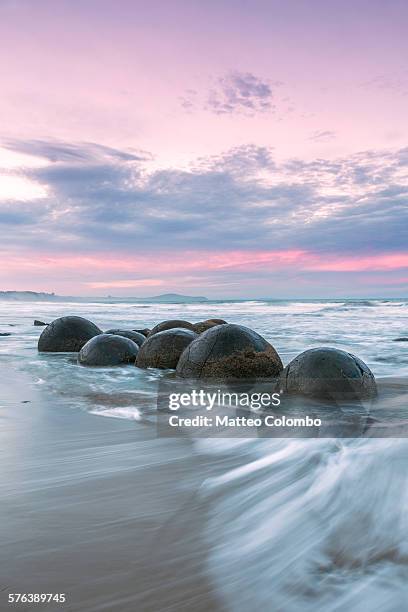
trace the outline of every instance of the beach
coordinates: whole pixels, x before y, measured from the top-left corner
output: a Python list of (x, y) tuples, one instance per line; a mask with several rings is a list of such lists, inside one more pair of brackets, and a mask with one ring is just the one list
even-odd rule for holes
[[(216, 610), (221, 609), (203, 570), (204, 546), (201, 536), (205, 518), (204, 508), (194, 500), (202, 480), (200, 464), (188, 439), (158, 440), (149, 426), (136, 426), (131, 421), (97, 418), (85, 412), (57, 406), (43, 396), (24, 375), (9, 371), (3, 359), (1, 393), (2, 501), (1, 520), (1, 609), (6, 609), (7, 593), (66, 593), (67, 604), (46, 603), (46, 610), (94, 611), (105, 610)], [(19, 610), (31, 610), (33, 604), (20, 603)]]
[[(74, 354), (39, 355), (35, 346), (41, 330), (32, 326), (33, 318), (49, 319), (70, 312), (87, 316), (105, 328), (115, 325), (140, 327), (173, 316), (199, 321), (208, 305), (158, 306), (95, 304), (0, 304), (2, 331), (10, 328), (12, 335), (0, 340), (1, 466), (1, 609), (7, 609), (8, 593), (66, 593), (66, 603), (18, 604), (20, 610), (153, 612), (203, 610), (242, 612), (256, 608), (274, 611), (400, 610), (407, 598), (407, 475), (408, 444), (406, 440), (407, 406), (406, 348), (392, 339), (406, 330), (406, 305), (402, 302), (367, 305), (224, 303), (211, 305), (212, 312), (253, 326), (276, 344), (286, 363), (298, 349), (312, 345), (309, 333), (343, 348), (353, 348), (376, 372), (380, 395), (367, 430), (361, 438), (271, 439), (210, 437), (197, 439), (186, 434), (173, 438), (158, 437), (155, 421), (157, 384), (163, 374), (127, 366), (112, 368), (88, 368), (77, 366)], [(385, 413), (393, 418), (392, 434), (374, 429)], [(379, 344), (391, 311), (393, 315), (393, 332)], [(365, 325), (350, 334), (354, 319), (364, 319)], [(282, 327), (294, 331), (284, 342)], [(348, 331), (340, 341), (338, 334), (340, 327)]]

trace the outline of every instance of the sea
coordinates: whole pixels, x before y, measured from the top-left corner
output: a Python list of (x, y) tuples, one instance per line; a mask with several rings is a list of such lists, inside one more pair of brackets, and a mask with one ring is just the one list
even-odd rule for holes
[[(244, 612), (256, 609), (274, 612), (395, 611), (408, 609), (408, 441), (405, 436), (397, 437), (299, 439), (209, 438), (193, 440), (196, 454), (203, 457), (203, 477), (198, 494), (212, 509), (205, 526), (208, 574), (227, 611)], [(214, 301), (178, 304), (123, 302), (0, 302), (0, 333), (11, 335), (0, 336), (0, 362), (6, 360), (9, 366), (28, 374), (33, 384), (47, 394), (57, 410), (64, 408), (89, 412), (96, 418), (130, 419), (136, 428), (155, 411), (157, 386), (166, 372), (138, 369), (132, 365), (112, 368), (87, 368), (78, 366), (74, 354), (38, 354), (37, 343), (42, 328), (33, 326), (34, 318), (47, 322), (65, 315), (79, 315), (91, 320), (103, 330), (111, 328), (136, 329), (150, 327), (165, 319), (183, 319), (194, 322), (212, 318), (220, 318), (252, 328), (273, 344), (285, 365), (304, 350), (321, 346), (339, 348), (356, 355), (368, 365), (379, 382), (380, 392), (395, 380), (394, 391), (384, 395), (382, 408), (405, 418), (408, 408), (408, 341), (408, 312), (408, 299), (374, 299), (370, 300), (326, 300)], [(205, 473), (205, 457), (211, 457), (230, 466), (215, 476)]]

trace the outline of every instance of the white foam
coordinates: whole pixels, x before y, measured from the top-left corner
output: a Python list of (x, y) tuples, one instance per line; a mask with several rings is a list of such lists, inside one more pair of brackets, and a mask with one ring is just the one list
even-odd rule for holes
[(108, 408), (102, 408), (94, 407), (89, 413), (105, 417), (123, 419), (139, 421), (141, 420), (141, 413), (137, 408), (133, 407)]

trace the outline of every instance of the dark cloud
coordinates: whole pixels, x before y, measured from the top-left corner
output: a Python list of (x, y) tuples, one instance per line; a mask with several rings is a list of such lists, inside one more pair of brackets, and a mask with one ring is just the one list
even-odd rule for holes
[[(0, 224), (5, 227), (2, 237), (3, 246), (20, 244), (35, 249), (91, 251), (156, 253), (162, 251), (256, 249), (304, 249), (322, 253), (363, 254), (377, 250), (390, 251), (405, 250), (408, 242), (408, 188), (403, 173), (407, 157), (406, 148), (396, 152), (365, 152), (331, 161), (320, 159), (312, 161), (294, 160), (281, 164), (275, 162), (269, 149), (249, 145), (233, 149), (222, 155), (200, 159), (188, 170), (166, 169), (147, 171), (142, 159), (120, 152), (95, 155), (95, 145), (64, 145), (60, 143), (61, 150), (73, 153), (66, 158), (62, 153), (57, 163), (27, 171), (28, 178), (39, 182), (47, 189), (48, 198), (27, 203), (0, 202)], [(14, 149), (27, 151), (27, 143), (15, 144)], [(43, 143), (42, 151), (49, 148)]]

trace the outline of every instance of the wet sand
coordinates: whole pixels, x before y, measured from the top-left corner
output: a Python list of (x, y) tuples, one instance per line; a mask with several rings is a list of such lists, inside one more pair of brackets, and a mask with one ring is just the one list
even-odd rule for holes
[(93, 416), (81, 411), (53, 405), (24, 376), (7, 370), (7, 363), (2, 360), (2, 378), (0, 386), (1, 425), (0, 430), (2, 502), (0, 528), (2, 545), (0, 551), (1, 582), (0, 609), (7, 609), (7, 593), (66, 593), (67, 604), (18, 604), (18, 610), (63, 610), (87, 612), (116, 611), (216, 611), (222, 609), (206, 576), (206, 551), (202, 534), (206, 522), (205, 509), (197, 500), (197, 492), (210, 467), (193, 454), (192, 445), (187, 439), (156, 439), (154, 428), (139, 423)]

